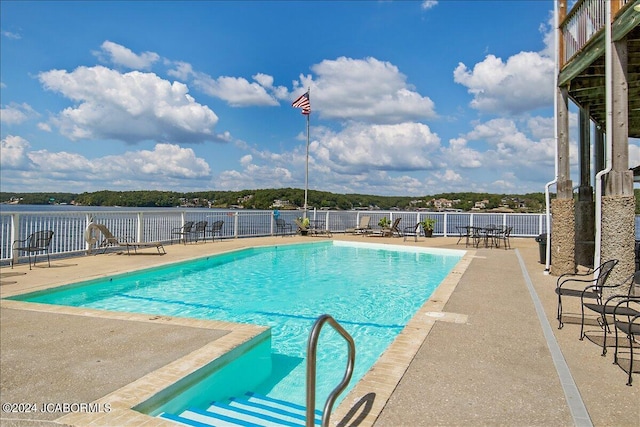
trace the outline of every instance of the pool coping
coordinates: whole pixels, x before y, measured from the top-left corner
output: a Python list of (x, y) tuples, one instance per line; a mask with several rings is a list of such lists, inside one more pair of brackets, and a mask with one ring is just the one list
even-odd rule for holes
[(152, 398), (188, 376), (208, 366), (231, 351), (254, 340), (262, 340), (266, 334), (270, 335), (271, 331), (270, 327), (213, 320), (204, 320), (178, 317), (107, 311), (76, 307), (63, 306), (8, 300), (0, 300), (1, 308), (102, 318), (104, 319), (171, 324), (177, 326), (229, 331), (227, 334), (208, 343), (196, 350), (102, 397), (90, 403), (96, 407), (110, 409), (99, 413), (83, 412), (72, 412), (55, 419), (56, 422), (71, 426), (104, 425), (120, 425), (175, 426), (173, 422), (141, 413), (132, 408)]
[[(227, 330), (228, 334), (209, 343), (199, 349), (160, 368), (92, 402), (100, 407), (109, 404), (111, 412), (95, 413), (70, 413), (54, 420), (67, 425), (121, 425), (176, 426), (174, 422), (144, 414), (132, 409), (157, 395), (186, 377), (206, 367), (230, 351), (270, 331), (269, 327), (212, 320), (204, 320), (167, 316), (157, 316), (24, 302), (4, 299), (12, 296), (60, 286), (60, 284), (46, 284), (21, 292), (5, 292), (0, 301), (0, 307), (27, 310), (98, 317), (107, 319), (152, 322), (164, 321), (181, 326)], [(360, 420), (360, 426), (373, 425), (436, 321), (466, 322), (466, 316), (442, 311), (449, 298), (475, 255), (475, 250), (444, 249), (448, 252), (465, 252), (462, 257), (430, 297), (419, 309), (383, 354), (332, 413), (332, 420), (341, 420), (368, 395), (376, 392), (376, 398), (364, 419)], [(178, 262), (198, 260), (214, 254), (192, 257)], [(233, 252), (244, 248), (230, 248), (216, 254)], [(102, 275), (93, 277), (68, 284), (99, 279)], [(250, 248), (269, 246), (274, 244), (258, 244), (245, 247)], [(125, 275), (145, 268), (120, 272)], [(156, 267), (176, 262), (160, 262)], [(301, 244), (297, 241), (279, 245)], [(397, 246), (384, 243), (380, 244), (386, 246)], [(402, 246), (417, 248), (412, 245)]]
[[(466, 252), (430, 297), (418, 310), (403, 329), (368, 372), (364, 375), (333, 412), (331, 416), (333, 420), (341, 420), (357, 418), (359, 427), (372, 426), (387, 403), (436, 321), (459, 323), (466, 323), (468, 315), (444, 312), (443, 309), (475, 255), (476, 250), (466, 250)], [(371, 399), (373, 393), (375, 398)]]

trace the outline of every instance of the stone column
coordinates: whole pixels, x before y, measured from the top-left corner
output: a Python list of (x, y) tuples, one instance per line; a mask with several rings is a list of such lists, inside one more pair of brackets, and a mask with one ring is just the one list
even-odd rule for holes
[(566, 87), (558, 87), (558, 93), (557, 114), (556, 118), (558, 131), (557, 152), (558, 171), (557, 192), (557, 198), (552, 201), (552, 225), (550, 245), (551, 261), (550, 275), (558, 275), (575, 272), (575, 209), (573, 197), (572, 184), (570, 177), (569, 136), (568, 92)]
[(612, 43), (612, 76), (606, 76), (612, 79), (613, 87), (612, 94), (613, 98), (611, 128), (606, 130), (611, 133), (612, 141), (611, 160), (611, 170), (604, 178), (602, 205), (601, 238), (601, 250), (600, 255), (602, 262), (614, 258), (620, 261), (612, 272), (609, 280), (613, 283), (620, 283), (635, 271), (634, 245), (635, 241), (635, 199), (633, 189), (633, 172), (629, 170), (628, 149), (628, 93), (627, 70), (627, 38)]

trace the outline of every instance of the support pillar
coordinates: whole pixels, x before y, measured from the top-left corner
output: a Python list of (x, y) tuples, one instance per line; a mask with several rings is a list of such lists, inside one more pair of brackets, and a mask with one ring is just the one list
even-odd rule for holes
[(614, 258), (620, 261), (612, 272), (609, 280), (613, 283), (620, 283), (635, 271), (634, 245), (635, 241), (635, 199), (633, 189), (633, 172), (629, 170), (628, 149), (628, 93), (627, 70), (627, 38), (619, 41), (612, 42), (612, 76), (608, 77), (612, 79), (612, 110), (611, 129), (606, 130), (611, 133), (612, 142), (611, 163), (611, 171), (604, 178), (602, 203), (601, 240), (601, 261)]
[(568, 273), (575, 273), (575, 209), (573, 197), (572, 182), (570, 178), (569, 135), (568, 91), (566, 87), (558, 87), (556, 117), (558, 133), (557, 150), (558, 179), (557, 184), (557, 198), (551, 202), (552, 215), (553, 219), (550, 243), (551, 263), (550, 274), (557, 275)]
[(575, 221), (575, 264), (591, 267), (593, 266), (595, 242), (595, 206), (593, 196), (593, 188), (590, 184), (590, 137), (591, 123), (588, 105), (580, 109), (579, 120), (579, 138), (580, 182), (578, 197), (575, 209), (576, 216)]

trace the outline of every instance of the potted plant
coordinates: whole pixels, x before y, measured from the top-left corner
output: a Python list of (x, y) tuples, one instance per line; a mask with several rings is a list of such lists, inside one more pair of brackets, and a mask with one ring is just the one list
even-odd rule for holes
[(378, 223), (379, 226), (384, 229), (389, 227), (391, 222), (387, 217), (384, 217), (380, 219)]
[(305, 236), (308, 234), (310, 222), (309, 218), (307, 217), (301, 218), (303, 217), (299, 217), (297, 222), (298, 224), (299, 231), (301, 235)]
[(434, 226), (436, 222), (436, 220), (428, 217), (421, 221), (420, 222), (421, 226), (422, 226), (425, 237), (432, 237)]

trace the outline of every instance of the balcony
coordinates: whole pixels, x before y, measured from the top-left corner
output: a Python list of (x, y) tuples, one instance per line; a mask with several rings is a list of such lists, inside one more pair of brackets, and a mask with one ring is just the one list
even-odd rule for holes
[[(560, 41), (559, 47), (560, 69), (558, 84), (569, 88), (569, 95), (574, 102), (581, 106), (588, 106), (592, 120), (604, 129), (606, 121), (605, 72), (605, 44), (606, 0), (579, 0), (567, 14), (567, 0), (559, 0), (560, 28), (559, 27)], [(634, 6), (640, 4), (640, 0), (610, 0), (612, 9), (612, 37), (615, 42), (627, 38), (628, 61), (627, 66), (628, 98), (629, 102), (628, 111), (629, 137), (640, 138), (640, 25), (640, 12), (634, 10)]]

